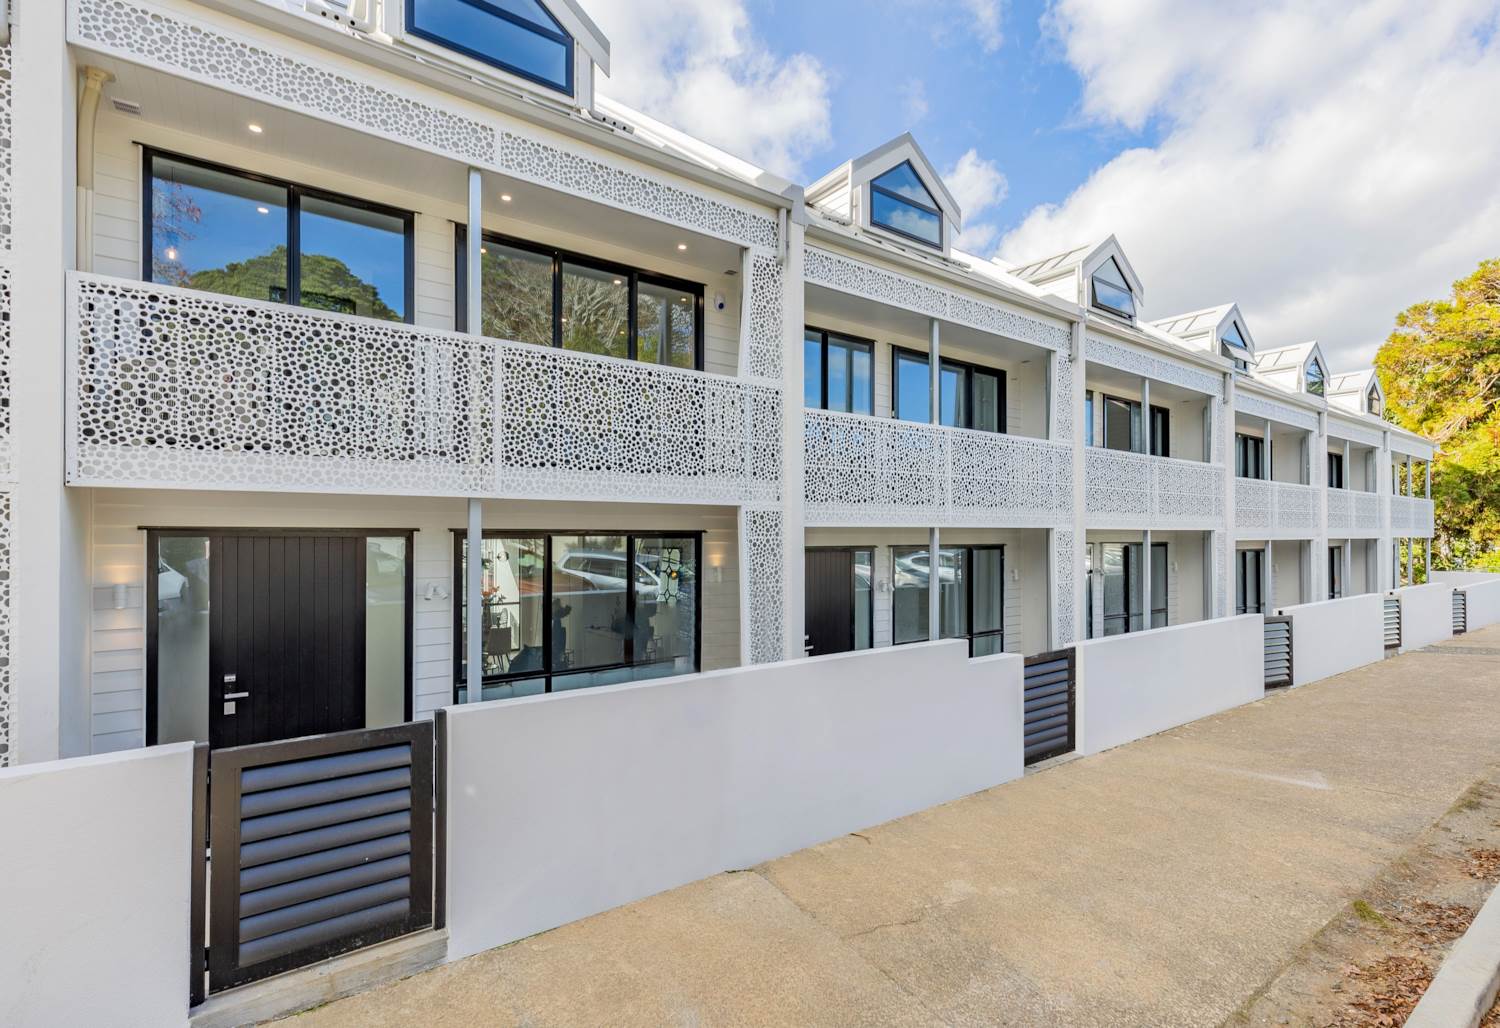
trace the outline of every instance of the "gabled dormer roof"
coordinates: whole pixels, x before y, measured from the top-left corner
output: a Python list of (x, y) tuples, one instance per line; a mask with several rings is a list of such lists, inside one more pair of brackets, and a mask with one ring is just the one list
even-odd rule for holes
[(1009, 266), (1007, 270), (1017, 277), (1056, 295), (1065, 295), (1076, 302), (1087, 303), (1087, 284), (1093, 273), (1107, 261), (1113, 259), (1129, 287), (1138, 307), (1144, 302), (1144, 289), (1142, 283), (1115, 236), (1111, 235), (1101, 240), (1072, 248), (1057, 254)]
[(1373, 368), (1330, 375), (1327, 393), (1329, 403), (1350, 412), (1380, 416), (1370, 408), (1369, 398), (1373, 390), (1382, 407), (1385, 399), (1383, 389)]
[(849, 223), (878, 232), (883, 230), (871, 222), (871, 182), (908, 165), (925, 193), (942, 217), (942, 251), (945, 256), (949, 253), (953, 236), (962, 229), (962, 211), (935, 168), (910, 133), (904, 133), (879, 147), (842, 164), (807, 188), (806, 199), (808, 204)]
[(1316, 340), (1262, 352), (1251, 370), (1254, 376), (1288, 391), (1298, 393), (1307, 392), (1307, 369), (1315, 359), (1324, 372), (1326, 378), (1328, 365)]
[(1237, 305), (1230, 303), (1154, 321), (1153, 326), (1192, 348), (1219, 354), (1224, 339), (1233, 338), (1232, 331), (1244, 342), (1247, 353), (1242, 358), (1253, 362), (1255, 358), (1255, 345), (1245, 320)]
[(610, 74), (610, 44), (607, 37), (576, 0), (537, 0), (563, 27), (583, 49), (602, 73), (606, 75)]

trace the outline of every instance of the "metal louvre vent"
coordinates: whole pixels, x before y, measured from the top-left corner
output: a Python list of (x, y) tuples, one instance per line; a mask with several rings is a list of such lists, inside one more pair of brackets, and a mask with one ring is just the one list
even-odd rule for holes
[(1292, 619), (1288, 617), (1269, 617), (1264, 618), (1264, 684), (1267, 689), (1291, 685), (1293, 677), (1293, 646)]
[(1462, 590), (1455, 589), (1452, 595), (1452, 630), (1454, 635), (1464, 634), (1467, 629), (1467, 594)]
[(1069, 649), (1026, 657), (1024, 675), (1024, 761), (1028, 765), (1074, 750), (1074, 709), (1075, 695), (1074, 650)]
[(388, 729), (344, 733), (216, 751), (213, 755), (209, 977), (214, 992), (420, 929), (432, 923), (433, 827), (432, 724), (416, 723)]
[(1397, 597), (1389, 596), (1384, 599), (1384, 643), (1387, 650), (1399, 649), (1402, 638), (1402, 625), (1400, 601)]

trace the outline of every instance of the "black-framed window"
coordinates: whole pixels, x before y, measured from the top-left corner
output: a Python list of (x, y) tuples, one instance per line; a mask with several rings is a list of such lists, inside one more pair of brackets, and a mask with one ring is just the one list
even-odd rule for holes
[[(1151, 405), (1148, 418), (1143, 422), (1141, 401), (1102, 394), (1103, 430), (1101, 448), (1166, 457), (1170, 455), (1170, 438), (1171, 420), (1170, 409), (1164, 406)], [(1086, 409), (1085, 428), (1088, 445), (1093, 445), (1093, 393), (1089, 390), (1086, 394)]]
[(1264, 478), (1265, 440), (1259, 437), (1237, 433), (1235, 439), (1236, 478), (1260, 479)]
[(1305, 371), (1306, 391), (1313, 395), (1323, 396), (1326, 388), (1326, 372), (1322, 365), (1321, 361), (1314, 357), (1307, 363)]
[(413, 321), (414, 242), (411, 212), (145, 147), (143, 265), (147, 281), (224, 294), (395, 321)]
[[(1100, 572), (1103, 606), (1102, 635), (1106, 637), (1144, 630), (1146, 626), (1144, 611), (1144, 591), (1143, 543), (1107, 543), (1100, 543)], [(1168, 615), (1168, 548), (1166, 543), (1152, 543), (1150, 568), (1152, 596), (1150, 628), (1166, 627)], [(1089, 596), (1092, 604), (1092, 573)]]
[[(704, 285), (492, 233), (486, 232), (481, 243), (482, 335), (693, 370), (702, 370), (704, 354)], [(456, 226), (457, 329), (467, 331), (467, 253), (465, 225)]]
[(1378, 388), (1373, 382), (1366, 393), (1367, 410), (1369, 414), (1382, 419), (1384, 415), (1383, 401)]
[[(1004, 370), (943, 358), (940, 363), (940, 398), (939, 423), (951, 427), (1002, 433), (1006, 431), (1006, 380)], [(892, 346), (892, 412), (897, 419), (926, 423), (931, 423), (931, 392), (929, 354)]]
[(569, 95), (573, 93), (573, 39), (538, 0), (405, 0), (407, 32), (492, 66)]
[(874, 384), (873, 368), (874, 358), (874, 342), (808, 326), (804, 332), (804, 407), (867, 415), (873, 414)]
[(909, 160), (871, 179), (871, 220), (872, 224), (932, 247), (941, 249), (943, 242), (943, 217), (937, 202), (922, 182)]
[[(485, 532), (483, 543), (483, 699), (498, 699), (691, 673), (701, 666), (702, 532), (623, 533), (606, 531), (540, 532)], [(467, 693), (466, 534), (454, 532), (454, 594), (455, 702), (465, 702)]]
[(1328, 453), (1328, 488), (1346, 489), (1345, 476), (1345, 471), (1343, 455), (1338, 453)]
[[(1004, 652), (1004, 547), (1000, 545), (969, 545), (939, 548), (940, 638), (968, 638), (972, 657)], [(929, 619), (930, 549), (926, 547), (892, 546), (892, 569), (893, 643), (899, 645), (929, 640)]]
[(1096, 269), (1091, 278), (1091, 303), (1096, 308), (1132, 320), (1135, 315), (1134, 298), (1127, 281), (1117, 261), (1112, 256)]
[(1328, 553), (1329, 557), (1328, 593), (1328, 599), (1338, 599), (1343, 597), (1344, 593), (1343, 570), (1343, 545), (1335, 545), (1329, 547)]
[(1162, 406), (1152, 405), (1150, 409), (1150, 454), (1154, 456), (1166, 457), (1170, 456), (1170, 409)]
[(1236, 614), (1264, 613), (1265, 607), (1262, 591), (1264, 579), (1264, 551), (1259, 549), (1241, 549), (1236, 551)]

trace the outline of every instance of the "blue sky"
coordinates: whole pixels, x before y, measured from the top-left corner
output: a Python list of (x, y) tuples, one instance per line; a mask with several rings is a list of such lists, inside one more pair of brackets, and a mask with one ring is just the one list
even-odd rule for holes
[(991, 51), (965, 12), (908, 0), (875, 0), (871, 2), (759, 0), (749, 6), (757, 30), (773, 51), (811, 53), (828, 72), (831, 140), (804, 156), (808, 180), (910, 129), (936, 166), (949, 169), (970, 148), (997, 164), (1010, 184), (1007, 197), (987, 216), (1003, 230), (1013, 228), (1036, 205), (1060, 202), (1094, 170), (1126, 147), (1154, 143), (1152, 126), (1139, 133), (1079, 118), (1080, 76), (1065, 60), (1057, 40), (1046, 35), (1039, 24), (1047, 5), (1030, 0), (998, 9), (999, 46)]

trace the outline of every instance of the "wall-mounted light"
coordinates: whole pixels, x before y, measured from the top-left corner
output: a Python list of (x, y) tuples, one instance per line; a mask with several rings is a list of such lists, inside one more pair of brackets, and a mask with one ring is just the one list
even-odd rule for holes
[(688, 250), (688, 245), (685, 243), (678, 243), (677, 246), (677, 250), (681, 252)]
[(423, 595), (425, 600), (429, 602), (440, 599), (444, 600), (448, 599), (449, 594), (447, 589), (435, 581), (429, 581)]
[(112, 601), (113, 609), (119, 610), (126, 609), (128, 605), (128, 599), (129, 587), (127, 583), (122, 582), (113, 584), (112, 591)]
[(264, 130), (262, 126), (257, 123), (252, 122), (247, 125), (249, 131), (254, 134), (262, 134)]
[(512, 202), (513, 197), (509, 194), (501, 194), (500, 198), (502, 202), (507, 203)]

